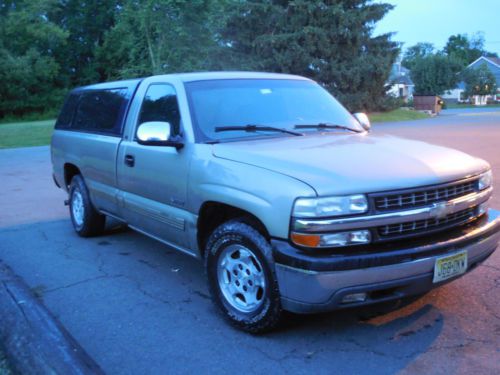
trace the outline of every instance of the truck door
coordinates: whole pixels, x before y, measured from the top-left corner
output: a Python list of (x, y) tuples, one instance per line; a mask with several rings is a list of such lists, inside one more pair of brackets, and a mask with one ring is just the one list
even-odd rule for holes
[(179, 109), (176, 91), (173, 85), (166, 83), (149, 83), (145, 82), (143, 87), (139, 88), (135, 98), (141, 103), (134, 103), (136, 114), (131, 113), (128, 136), (123, 139), (120, 145), (117, 161), (117, 179), (120, 192), (118, 198), (121, 202), (124, 216), (129, 225), (136, 229), (190, 253), (186, 228), (190, 215), (185, 209), (187, 192), (188, 169), (190, 160), (188, 149), (184, 148), (178, 150), (174, 147), (140, 145), (136, 139), (137, 126), (143, 122), (154, 121), (170, 122), (172, 129), (172, 135), (181, 134), (182, 120)]

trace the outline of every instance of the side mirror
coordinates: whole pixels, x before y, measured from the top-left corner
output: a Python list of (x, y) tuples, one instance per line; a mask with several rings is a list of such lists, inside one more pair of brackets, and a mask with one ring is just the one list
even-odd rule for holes
[(137, 132), (137, 139), (138, 143), (142, 145), (159, 146), (167, 146), (174, 147), (177, 149), (184, 147), (180, 136), (171, 137), (171, 124), (167, 122), (155, 121), (145, 122), (139, 125)]
[(363, 128), (364, 130), (369, 131), (370, 131), (371, 127), (371, 125), (370, 121), (368, 117), (365, 113), (355, 113), (354, 116)]

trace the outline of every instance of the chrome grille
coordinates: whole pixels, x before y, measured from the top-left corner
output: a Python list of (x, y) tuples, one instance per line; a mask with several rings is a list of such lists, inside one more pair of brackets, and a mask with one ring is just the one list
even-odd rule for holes
[(424, 188), (420, 190), (415, 190), (410, 192), (392, 193), (374, 197), (375, 210), (384, 211), (403, 209), (410, 209), (416, 207), (428, 205), (435, 202), (449, 200), (466, 195), (475, 191), (477, 186), (477, 179), (476, 179), (465, 182), (439, 187), (434, 187)]
[(377, 228), (379, 236), (383, 239), (394, 237), (397, 237), (418, 234), (422, 232), (441, 230), (453, 226), (464, 224), (475, 217), (476, 208), (470, 208), (465, 210), (454, 213), (440, 219), (428, 219), (382, 226)]

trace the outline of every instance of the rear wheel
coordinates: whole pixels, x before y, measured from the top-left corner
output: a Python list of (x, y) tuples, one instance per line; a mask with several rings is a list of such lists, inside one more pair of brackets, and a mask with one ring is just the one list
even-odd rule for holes
[(100, 234), (104, 231), (105, 223), (105, 216), (99, 213), (93, 206), (91, 202), (87, 187), (81, 175), (75, 175), (71, 181), (69, 192), (69, 206), (70, 214), (73, 226), (78, 235), (85, 237), (95, 236)]
[(209, 285), (213, 300), (222, 313), (233, 325), (247, 332), (258, 333), (270, 330), (279, 323), (282, 313), (279, 291), (275, 276), (270, 245), (264, 237), (255, 229), (242, 221), (232, 220), (221, 225), (213, 232), (208, 241), (207, 246), (205, 264)]

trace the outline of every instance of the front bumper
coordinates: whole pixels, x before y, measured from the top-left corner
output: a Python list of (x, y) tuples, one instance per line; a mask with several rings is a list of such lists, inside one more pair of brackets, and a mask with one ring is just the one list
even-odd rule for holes
[[(500, 239), (500, 211), (489, 210), (488, 215), (473, 226), (458, 229), (424, 240), (401, 242), (397, 245), (393, 244), (369, 248), (351, 253), (334, 253), (326, 254), (318, 250), (314, 252), (297, 248), (285, 241), (272, 240), (276, 274), (279, 286), (283, 308), (292, 312), (306, 313), (335, 310), (341, 308), (370, 304), (422, 293), (451, 280), (435, 284), (432, 282), (435, 262), (436, 258), (464, 250), (467, 251), (468, 272), (491, 255), (496, 248)], [(367, 298), (362, 302), (342, 303), (344, 296), (355, 293), (367, 293)]]

